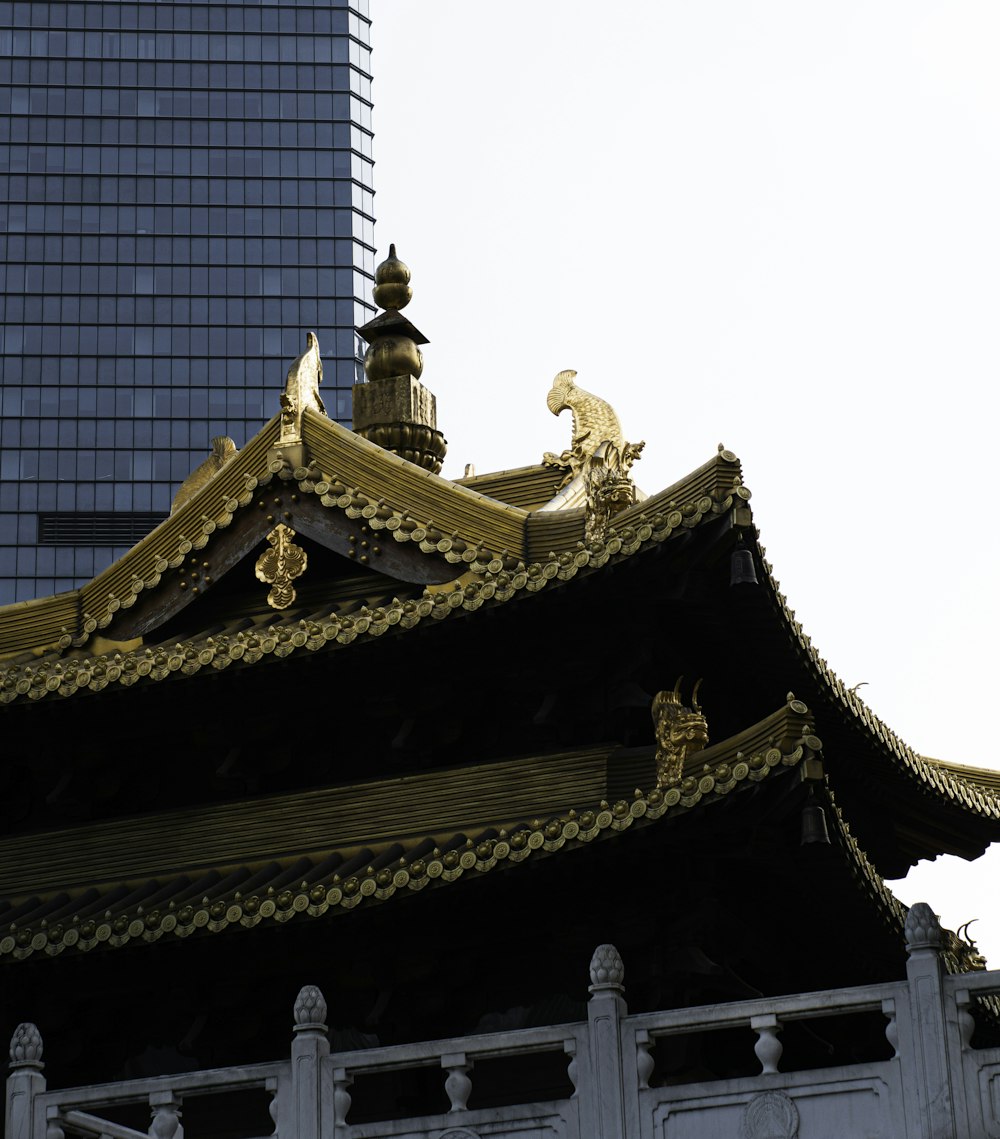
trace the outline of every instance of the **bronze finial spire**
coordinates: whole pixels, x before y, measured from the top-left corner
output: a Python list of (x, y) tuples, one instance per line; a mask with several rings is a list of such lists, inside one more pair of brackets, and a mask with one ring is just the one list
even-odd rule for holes
[(387, 310), (357, 331), (370, 343), (364, 358), (365, 375), (369, 382), (386, 379), (399, 375), (408, 375), (418, 380), (423, 370), (423, 358), (418, 345), (427, 343), (426, 338), (398, 311), (407, 305), (412, 297), (409, 268), (396, 256), (395, 245), (391, 245), (389, 258), (376, 268), (373, 297), (377, 305)]
[(409, 268), (397, 257), (395, 244), (390, 244), (389, 257), (377, 267), (375, 279), (376, 284), (372, 294), (377, 305), (387, 310), (401, 310), (412, 300), (412, 290), (409, 286), (411, 275)]
[(384, 311), (357, 331), (369, 344), (364, 358), (365, 382), (353, 387), (353, 428), (359, 435), (435, 473), (440, 470), (446, 450), (446, 441), (436, 425), (436, 400), (420, 381), (424, 360), (419, 345), (426, 344), (428, 339), (400, 312), (412, 298), (409, 269), (398, 257), (393, 243), (387, 259), (376, 268), (373, 298)]

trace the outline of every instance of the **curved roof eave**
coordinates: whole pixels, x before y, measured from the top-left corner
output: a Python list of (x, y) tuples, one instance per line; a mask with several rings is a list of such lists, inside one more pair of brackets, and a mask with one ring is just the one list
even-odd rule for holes
[[(311, 410), (302, 418), (311, 466), (292, 470), (271, 455), (278, 424), (275, 418), (197, 494), (113, 566), (79, 591), (84, 629), (76, 639), (63, 632), (58, 646), (82, 645), (96, 629), (107, 627), (117, 609), (130, 606), (143, 589), (150, 589), (193, 548), (205, 548), (217, 528), (228, 526), (236, 512), (253, 502), (255, 490), (276, 477), (296, 482), (300, 492), (317, 496), (325, 507), (336, 509), (454, 566), (454, 581), (425, 589), (421, 595), (322, 620), (274, 621), (264, 629), (194, 638), (180, 644), (156, 645), (68, 660), (52, 657), (0, 667), (0, 704), (163, 680), (173, 675), (189, 675), (339, 646), (461, 612), (467, 613), (561, 584), (669, 541), (673, 536), (729, 514), (736, 528), (751, 527), (750, 492), (742, 485), (738, 458), (725, 450), (684, 479), (618, 515), (603, 538), (587, 543), (559, 530), (563, 545), (545, 546), (556, 533), (542, 530), (530, 543), (551, 553), (529, 562), (523, 553), (526, 534), (545, 517), (502, 504), (415, 466)], [(895, 769), (949, 804), (991, 821), (1000, 821), (1000, 774), (977, 773), (921, 757), (875, 716), (857, 694), (847, 689), (816, 651), (782, 594), (758, 545), (765, 586), (775, 600), (789, 644), (805, 655), (814, 678), (844, 715), (860, 727)], [(37, 612), (42, 602), (0, 610), (0, 619)], [(496, 548), (522, 526), (522, 546)], [(554, 526), (565, 527), (567, 516), (548, 515)], [(92, 613), (103, 593), (103, 616)], [(48, 600), (60, 604), (69, 594)]]
[(166, 937), (252, 928), (262, 923), (344, 912), (436, 886), (446, 886), (466, 877), (514, 867), (523, 862), (589, 844), (690, 812), (698, 806), (709, 809), (732, 794), (772, 780), (814, 757), (821, 742), (811, 734), (808, 717), (786, 709), (783, 714), (803, 731), (802, 737), (746, 755), (740, 748), (746, 739), (761, 736), (759, 724), (712, 749), (716, 759), (711, 770), (668, 790), (636, 791), (631, 801), (591, 804), (526, 822), (510, 821), (506, 830), (496, 821), (470, 838), (463, 835), (442, 842), (432, 836), (389, 840), (339, 857), (336, 851), (290, 857), (260, 866), (224, 866), (153, 879), (51, 891), (47, 895), (15, 898), (0, 906), (0, 963), (121, 946), (134, 942), (154, 942)]

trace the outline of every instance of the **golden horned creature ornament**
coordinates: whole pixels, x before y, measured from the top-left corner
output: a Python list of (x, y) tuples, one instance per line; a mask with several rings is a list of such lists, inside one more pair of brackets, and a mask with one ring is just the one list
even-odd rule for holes
[(194, 496), (227, 463), (238, 454), (238, 450), (234, 441), (230, 437), (219, 436), (212, 439), (212, 449), (209, 455), (182, 483), (173, 500), (170, 511), (171, 515), (185, 502)]
[(323, 372), (317, 335), (311, 331), (307, 333), (307, 350), (293, 362), (287, 374), (285, 390), (281, 396), (281, 413), (280, 444), (297, 443), (301, 441), (301, 418), (305, 408), (312, 408), (326, 415), (326, 410), (319, 392)]
[(635, 487), (627, 473), (630, 459), (623, 460), (622, 454), (614, 444), (605, 441), (587, 460), (583, 475), (585, 494), (585, 536), (587, 540), (594, 540), (603, 536), (614, 516), (636, 502)]
[(266, 537), (271, 547), (260, 556), (255, 565), (256, 576), (261, 581), (272, 586), (267, 598), (268, 604), (275, 609), (285, 609), (295, 600), (296, 592), (292, 582), (304, 573), (307, 567), (307, 552), (293, 542), (296, 532), (280, 522)]
[(707, 721), (697, 700), (697, 696), (701, 681), (696, 682), (692, 694), (690, 707), (684, 705), (680, 694), (681, 676), (672, 690), (658, 692), (653, 700), (651, 710), (655, 728), (657, 747), (656, 758), (657, 787), (661, 789), (673, 786), (681, 780), (686, 760), (703, 749), (709, 742)]

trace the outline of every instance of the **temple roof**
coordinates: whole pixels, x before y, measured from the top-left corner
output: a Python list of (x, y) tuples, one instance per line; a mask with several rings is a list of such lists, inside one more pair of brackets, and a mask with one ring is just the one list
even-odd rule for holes
[(466, 486), (490, 497), (520, 508), (531, 511), (536, 510), (551, 501), (565, 480), (565, 473), (562, 468), (539, 464), (479, 475), (471, 475), (455, 481), (459, 485)]
[[(78, 591), (0, 609), (0, 629), (9, 661), (0, 670), (0, 703), (35, 702), (184, 678), (234, 667), (240, 669), (301, 653), (329, 652), (391, 632), (397, 636), (424, 623), (492, 607), (540, 592), (570, 588), (573, 580), (671, 544), (714, 520), (745, 529), (751, 526), (749, 492), (742, 484), (738, 459), (725, 450), (678, 483), (619, 514), (602, 538), (583, 541), (583, 511), (530, 513), (422, 470), (309, 410), (303, 417), (310, 464), (294, 470), (273, 457), (277, 423), (273, 420), (199, 492), (116, 563)], [(370, 586), (335, 583), (320, 599), (279, 612), (265, 606), (182, 637), (157, 638), (156, 629), (138, 628), (129, 611), (165, 598), (152, 612), (162, 618), (198, 601), (196, 588), (179, 590), (194, 557), (211, 567), (228, 528), (244, 519), (256, 524), (243, 544), (256, 545), (267, 526), (276, 491), (285, 498), (293, 522), (306, 527), (305, 511), (318, 509), (345, 524), (365, 526), (372, 548), (405, 549), (442, 579), (427, 586), (369, 574)], [(1000, 775), (921, 757), (875, 716), (860, 697), (845, 686), (821, 658), (789, 609), (759, 549), (765, 589), (792, 646), (806, 656), (811, 674), (844, 717), (857, 725), (901, 771), (933, 792), (985, 818), (1000, 819)], [(202, 604), (213, 591), (202, 579)], [(112, 645), (99, 652), (101, 633)]]
[[(745, 507), (748, 491), (732, 483), (739, 469), (734, 457), (721, 455), (663, 494), (626, 513), (605, 539), (584, 543), (582, 511), (533, 516), (427, 474), (400, 492), (391, 476), (409, 465), (330, 422), (317, 419), (308, 426), (318, 470), (310, 477), (280, 479), (286, 472), (231, 470), (221, 486), (213, 482), (102, 575), (79, 591), (46, 600), (54, 607), (65, 599), (78, 598), (85, 619), (79, 635), (62, 634), (57, 647), (38, 642), (50, 629), (45, 601), (0, 610), (0, 618), (17, 627), (6, 640), (9, 651), (21, 639), (22, 656), (0, 669), (0, 703), (101, 690), (108, 685), (160, 681), (177, 672), (190, 676), (204, 667), (244, 667), (270, 656), (332, 648), (397, 627), (401, 631), (460, 609), (467, 612), (570, 581), (581, 570), (595, 570), (687, 533), (705, 521)], [(127, 611), (154, 593), (170, 593), (177, 608), (195, 601), (194, 592), (177, 591), (193, 551), (211, 567), (223, 531), (242, 513), (250, 514), (273, 498), (275, 488), (320, 501), (322, 507), (351, 521), (364, 520), (373, 542), (407, 544), (448, 579), (411, 597), (393, 597), (385, 604), (341, 617), (331, 606), (339, 598), (327, 596), (321, 612), (261, 610), (247, 631), (242, 613), (236, 626), (159, 645), (154, 629), (146, 633), (142, 647), (125, 645), (137, 631)], [(335, 451), (351, 445), (384, 465), (371, 471), (350, 470), (367, 491), (330, 482), (325, 470), (345, 471), (344, 457)], [(122, 642), (110, 651), (83, 655), (67, 651), (85, 649), (99, 631)], [(550, 549), (539, 560), (527, 562), (520, 552), (527, 547)], [(234, 498), (234, 484), (242, 476), (246, 489)], [(441, 522), (460, 526), (446, 535)], [(445, 494), (452, 494), (451, 510), (444, 509)], [(301, 525), (299, 507), (292, 516)]]
[[(409, 778), (222, 805), (197, 812), (169, 812), (32, 836), (33, 857), (26, 862), (21, 837), (0, 841), (0, 874), (10, 893), (0, 903), (0, 964), (205, 936), (340, 914), (472, 880), (494, 872), (519, 873), (518, 868), (636, 834), (650, 837), (638, 861), (656, 878), (671, 846), (690, 843), (690, 831), (673, 832), (686, 822), (704, 834), (716, 813), (725, 829), (753, 831), (755, 819), (796, 812), (823, 781), (823, 745), (815, 733), (812, 714), (799, 700), (791, 699), (773, 715), (693, 757), (679, 786), (616, 797), (629, 782), (649, 783), (653, 765), (652, 749), (595, 749), (428, 773)], [(831, 855), (801, 862), (796, 871), (869, 914), (867, 936), (901, 944), (906, 912), (868, 860), (827, 787), (824, 797), (831, 817)], [(982, 967), (972, 945), (950, 934), (946, 959), (952, 972)], [(721, 809), (738, 798), (745, 799), (738, 817)]]
[[(78, 591), (0, 609), (0, 643), (7, 658), (0, 670), (0, 704), (35, 704), (165, 683), (189, 683), (196, 678), (311, 654), (325, 654), (462, 616), (470, 619), (519, 599), (577, 588), (575, 583), (671, 549), (682, 563), (702, 556), (684, 552), (685, 542), (701, 533), (726, 551), (748, 535), (760, 581), (738, 616), (752, 642), (763, 646), (760, 666), (773, 668), (791, 686), (809, 685), (808, 700), (835, 713), (830, 730), (862, 736), (867, 775), (884, 790), (913, 785), (910, 800), (919, 814), (921, 794), (952, 811), (982, 820), (969, 834), (950, 822), (939, 838), (926, 839), (924, 823), (900, 839), (903, 860), (884, 864), (884, 873), (943, 849), (972, 856), (1000, 832), (1000, 776), (921, 757), (888, 728), (825, 664), (791, 613), (755, 540), (749, 498), (736, 456), (722, 448), (710, 461), (667, 489), (618, 513), (599, 535), (586, 536), (586, 510), (534, 511), (479, 492), (479, 486), (537, 507), (537, 498), (557, 487), (556, 477), (546, 465), (450, 482), (358, 436), (311, 407), (301, 412), (301, 463), (293, 464), (280, 445), (277, 417), (171, 516), (107, 570)], [(255, 608), (235, 604), (204, 608), (280, 520), (332, 550), (350, 572), (318, 584), (284, 611), (267, 607), (262, 590)]]
[[(737, 456), (722, 447), (702, 466), (648, 499), (637, 492), (628, 472), (645, 444), (628, 442), (610, 405), (576, 386), (573, 371), (559, 372), (546, 399), (552, 413), (573, 410), (572, 446), (533, 465), (451, 481), (437, 475), (445, 449), (432, 397), (419, 382), (423, 337), (397, 313), (368, 327), (363, 427), (354, 432), (327, 418), (319, 394), (322, 367), (315, 335), (290, 369), (280, 412), (239, 451), (225, 438), (182, 486), (170, 517), (95, 579), (77, 590), (0, 609), (0, 698), (12, 738), (32, 739), (47, 712), (59, 774), (24, 774), (26, 807), (0, 845), (0, 961), (27, 960), (339, 913), (558, 856), (558, 866), (572, 865), (573, 851), (629, 848), (633, 869), (697, 827), (710, 851), (713, 833), (753, 838), (758, 819), (781, 817), (786, 851), (798, 819), (818, 810), (833, 858), (787, 867), (772, 850), (762, 863), (802, 890), (812, 867), (900, 951), (904, 912), (882, 881), (941, 851), (974, 857), (1000, 836), (1000, 774), (919, 756), (828, 668), (791, 612), (765, 559)], [(295, 752), (301, 762), (288, 783), (255, 782), (248, 799), (223, 798), (225, 763), (208, 762), (213, 746), (251, 753), (269, 730), (263, 751)], [(177, 776), (151, 814), (130, 748), (107, 747), (107, 724), (126, 734), (153, 722), (179, 737), (176, 748), (147, 740), (151, 770), (168, 763)], [(106, 806), (59, 804), (67, 785), (88, 780), (87, 753), (133, 776), (128, 794)], [(502, 708), (503, 729), (482, 740), (475, 699), (444, 709), (432, 697), (456, 675), (467, 675)], [(708, 744), (708, 720), (692, 691), (690, 709), (664, 688), (681, 671), (707, 677), (722, 741)], [(346, 745), (338, 763), (312, 771), (308, 749), (334, 732)], [(431, 747), (406, 749), (418, 715), (432, 723)], [(571, 744), (545, 724), (562, 700)], [(385, 294), (402, 308), (406, 282), (398, 269)], [(207, 720), (217, 730), (195, 743), (196, 725)]]
[[(749, 792), (764, 781), (820, 779), (822, 747), (806, 707), (794, 699), (765, 720), (701, 752), (679, 786), (618, 796), (629, 783), (650, 784), (653, 771), (652, 749), (598, 749), (426, 773), (406, 778), (221, 805), (192, 812), (167, 812), (31, 836), (34, 855), (27, 861), (22, 836), (0, 841), (0, 875), (9, 896), (0, 901), (0, 960), (24, 960), (35, 954), (55, 955), (225, 930), (345, 911), (497, 870), (512, 869), (529, 860), (579, 848), (635, 828), (662, 827), (696, 809), (709, 810), (734, 793)], [(901, 931), (904, 914), (839, 820), (836, 830), (861, 889), (875, 898), (884, 922)]]

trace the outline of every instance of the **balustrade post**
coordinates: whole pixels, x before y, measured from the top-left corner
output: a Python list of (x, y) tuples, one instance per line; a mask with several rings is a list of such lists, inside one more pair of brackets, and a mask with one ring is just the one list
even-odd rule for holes
[(183, 1139), (184, 1131), (181, 1122), (181, 1101), (171, 1089), (150, 1094), (149, 1099), (151, 1118), (149, 1133), (151, 1139)]
[(943, 932), (936, 916), (927, 903), (916, 903), (909, 911), (905, 924), (911, 1048), (900, 1051), (907, 1096), (913, 1096), (919, 1107), (920, 1134), (923, 1139), (958, 1139), (969, 1133), (962, 1086), (961, 1057), (957, 1049), (949, 1048), (948, 1021), (941, 955)]
[(620, 955), (614, 946), (605, 943), (596, 949), (590, 965), (590, 1000), (588, 1004), (589, 1051), (590, 1064), (586, 1082), (585, 1094), (581, 1096), (581, 1134), (598, 1139), (624, 1139), (634, 1133), (627, 1127), (626, 1116), (637, 1116), (634, 1106), (637, 1096), (637, 1088), (630, 1088), (628, 1094), (633, 1107), (627, 1111), (621, 1030), (621, 1022), (627, 1013), (623, 987), (624, 969)]
[(449, 1112), (459, 1112), (467, 1110), (467, 1105), (472, 1089), (472, 1083), (467, 1073), (471, 1070), (472, 1066), (464, 1053), (445, 1054), (441, 1058), (441, 1067), (448, 1073), (445, 1083), (445, 1089), (450, 1102)]
[(65, 1139), (65, 1131), (59, 1118), (59, 1108), (55, 1105), (49, 1105), (46, 1114), (46, 1139)]
[[(326, 1022), (327, 1006), (321, 991), (316, 986), (306, 985), (300, 991), (294, 1005), (295, 1026), (291, 1052), (290, 1104), (287, 1117), (279, 1101), (279, 1139), (328, 1139), (333, 1129), (333, 1089), (330, 1081), (324, 1078), (324, 1065), (330, 1053)], [(289, 1118), (290, 1130), (285, 1132), (281, 1120)]]
[(637, 1051), (636, 1062), (639, 1088), (644, 1090), (649, 1088), (649, 1081), (656, 1065), (650, 1051), (654, 1043), (649, 1033), (644, 1030), (640, 1030), (635, 1035)]
[(579, 1070), (577, 1056), (577, 1042), (575, 1037), (568, 1037), (564, 1042), (564, 1053), (567, 1058), (567, 1075), (573, 1088), (571, 1099), (577, 1099), (579, 1094)]
[(348, 1089), (353, 1083), (353, 1077), (343, 1068), (335, 1068), (334, 1073), (334, 1085), (333, 1102), (335, 1127), (340, 1128), (346, 1126), (347, 1116), (353, 1099)]
[(898, 1058), (900, 1054), (899, 1041), (899, 1028), (897, 1019), (895, 999), (889, 998), (882, 1001), (882, 1013), (887, 1019), (885, 1034), (887, 1041), (893, 1049), (893, 1058)]
[(963, 1050), (970, 1048), (976, 1025), (971, 1009), (972, 1005), (972, 999), (968, 989), (960, 989), (955, 994), (955, 998), (960, 1036)]
[(783, 1044), (778, 1038), (778, 1034), (781, 1030), (781, 1025), (775, 1015), (762, 1015), (751, 1018), (751, 1028), (757, 1033), (758, 1038), (754, 1046), (755, 1055), (761, 1064), (761, 1073), (767, 1075), (776, 1074), (783, 1051)]
[(46, 1091), (46, 1082), (42, 1073), (44, 1066), (41, 1059), (43, 1048), (42, 1039), (36, 1025), (22, 1022), (15, 1030), (10, 1041), (10, 1072), (6, 1086), (5, 1139), (44, 1139), (42, 1131), (46, 1121), (37, 1119), (36, 1098)]
[(272, 1136), (277, 1136), (279, 1132), (278, 1098), (278, 1080), (270, 1076), (265, 1082), (265, 1090), (269, 1094), (270, 1098), (268, 1102), (268, 1111), (274, 1125)]

